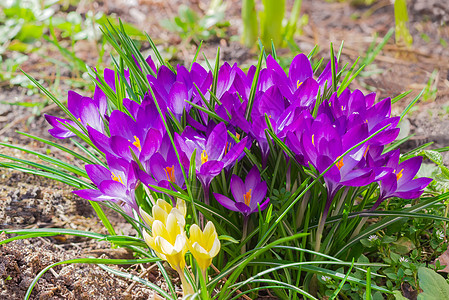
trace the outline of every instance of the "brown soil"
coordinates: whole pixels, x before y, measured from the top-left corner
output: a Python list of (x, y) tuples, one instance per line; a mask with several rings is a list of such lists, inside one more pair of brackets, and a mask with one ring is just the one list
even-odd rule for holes
[[(434, 141), (436, 147), (448, 146), (447, 129), (449, 125), (449, 48), (443, 41), (449, 44), (449, 27), (441, 25), (449, 20), (449, 10), (437, 0), (416, 0), (409, 6), (410, 28), (415, 43), (412, 48), (398, 47), (391, 40), (362, 77), (352, 84), (351, 89), (359, 88), (366, 92), (373, 90), (378, 94), (378, 98), (393, 97), (412, 88), (413, 93), (395, 105), (394, 111), (398, 114), (427, 83), (432, 72), (438, 70), (436, 85), (439, 91), (435, 100), (423, 99), (409, 115), (410, 128), (416, 135), (405, 147), (411, 147), (430, 141)], [(72, 195), (70, 187), (42, 178), (9, 170), (0, 169), (0, 228), (62, 227), (106, 233), (88, 202)], [(341, 59), (341, 65), (353, 62), (358, 55), (363, 56), (373, 40), (380, 42), (381, 38), (375, 38), (376, 31), (382, 38), (394, 24), (393, 9), (390, 0), (381, 0), (369, 7), (354, 7), (345, 2), (329, 3), (323, 0), (315, 1), (303, 1), (302, 13), (309, 14), (309, 23), (303, 28), (304, 34), (296, 38), (298, 45), (306, 53), (317, 43), (321, 50), (318, 56), (328, 58), (330, 41), (337, 47), (344, 38), (345, 44)], [(59, 261), (93, 255), (114, 258), (128, 257), (129, 253), (115, 249), (111, 250), (108, 243), (67, 236), (58, 236), (15, 241), (0, 246), (0, 299), (22, 299), (33, 278), (45, 267)], [(113, 275), (94, 265), (59, 265), (44, 275), (39, 281), (32, 294), (31, 299), (148, 299), (152, 294), (148, 288)], [(80, 1), (84, 4), (72, 9), (82, 13), (92, 10), (111, 13), (149, 33), (162, 50), (170, 46), (178, 47), (173, 58), (180, 62), (191, 62), (196, 49), (194, 45), (180, 39), (160, 26), (159, 20), (175, 16), (179, 5), (188, 1), (176, 1), (145, 0), (135, 1), (114, 0), (110, 1)], [(1, 142), (17, 144), (38, 151), (46, 151), (59, 158), (66, 158), (64, 153), (19, 135), (14, 131), (19, 130), (52, 140), (47, 131), (49, 127), (42, 116), (43, 112), (55, 115), (61, 114), (53, 104), (37, 113), (30, 108), (0, 104), (0, 132)], [(249, 50), (229, 39), (216, 39), (203, 44), (203, 51), (209, 59), (215, 57), (216, 47), (221, 46), (222, 59), (245, 65), (254, 63), (256, 59), (256, 49)], [(44, 79), (46, 86), (52, 86), (56, 68), (35, 54), (21, 67), (35, 77)], [(16, 101), (33, 102), (42, 101), (41, 95), (35, 94), (29, 96), (24, 88), (2, 84), (0, 88), (0, 101)], [(227, 0), (228, 8), (226, 18), (230, 21), (229, 36), (238, 34), (241, 29), (240, 10), (240, 0)], [(97, 58), (95, 45), (89, 42), (77, 46), (77, 55), (91, 65), (95, 65)], [(150, 265), (131, 267), (127, 271), (136, 275), (144, 273), (143, 278), (162, 284), (161, 278), (156, 268), (146, 272)], [(130, 226), (118, 216), (112, 216), (115, 228), (126, 233), (132, 233)], [(0, 153), (38, 161), (35, 157), (1, 146)], [(205, 9), (207, 1), (189, 1), (199, 13)], [(59, 91), (63, 100), (69, 87), (63, 80)], [(61, 75), (67, 78), (73, 77), (69, 70), (63, 69)], [(68, 147), (71, 141), (60, 141)], [(277, 53), (289, 53), (280, 48)], [(54, 49), (50, 55), (59, 55)], [(293, 1), (287, 1), (291, 8)], [(0, 241), (7, 237), (3, 234)]]

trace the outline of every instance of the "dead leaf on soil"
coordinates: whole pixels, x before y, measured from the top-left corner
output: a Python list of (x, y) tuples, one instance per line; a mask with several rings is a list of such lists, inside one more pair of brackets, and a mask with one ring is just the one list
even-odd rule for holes
[(438, 260), (442, 266), (445, 266), (445, 268), (441, 270), (438, 270), (438, 272), (440, 272), (449, 273), (449, 247), (444, 253), (439, 256), (436, 260)]

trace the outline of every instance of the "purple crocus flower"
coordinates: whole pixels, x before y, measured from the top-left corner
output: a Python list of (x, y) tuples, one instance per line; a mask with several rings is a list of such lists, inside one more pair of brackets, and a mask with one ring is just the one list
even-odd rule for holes
[(242, 213), (246, 217), (253, 213), (258, 211), (259, 204), (261, 212), (267, 207), (269, 202), (269, 198), (265, 198), (267, 191), (267, 185), (265, 181), (261, 181), (260, 173), (255, 165), (248, 174), (244, 182), (236, 175), (232, 175), (230, 185), (231, 192), (235, 200), (234, 201), (223, 195), (214, 192), (214, 196), (219, 203), (230, 210)]
[[(107, 102), (105, 94), (97, 86), (93, 98), (85, 97), (73, 91), (68, 91), (68, 101), (67, 103), (68, 109), (79, 122), (85, 127), (88, 125), (103, 133), (104, 131), (104, 124), (103, 118), (105, 117), (107, 106)], [(75, 136), (73, 132), (68, 129), (65, 125), (70, 125), (82, 132), (82, 130), (74, 121), (49, 115), (45, 115), (47, 122), (54, 127), (48, 131), (54, 138), (63, 139)]]
[(399, 197), (405, 199), (413, 199), (421, 196), (424, 188), (432, 182), (432, 178), (421, 178), (413, 179), (419, 170), (422, 162), (423, 157), (414, 157), (399, 163), (399, 159), (400, 153), (398, 149), (390, 154), (390, 158), (386, 165), (387, 168), (390, 168), (390, 173), (383, 177), (379, 182), (380, 188), (380, 194), (378, 199), (371, 209), (374, 210), (385, 200), (392, 197)]
[(123, 209), (127, 215), (133, 217), (132, 209), (138, 211), (138, 207), (135, 200), (135, 188), (138, 181), (133, 167), (131, 163), (123, 159), (107, 156), (107, 162), (109, 169), (101, 165), (93, 165), (89, 164), (85, 166), (86, 171), (92, 182), (96, 185), (98, 189), (85, 189), (72, 192), (84, 199), (87, 199), (93, 201), (110, 201), (115, 203)]
[(188, 126), (181, 135), (175, 133), (175, 138), (181, 150), (189, 159), (196, 148), (196, 173), (203, 186), (206, 197), (206, 201), (208, 204), (208, 192), (209, 186), (213, 178), (219, 174), (224, 168), (234, 163), (243, 151), (247, 141), (247, 137), (243, 138), (239, 143), (229, 149), (227, 141), (228, 136), (226, 127), (224, 123), (218, 123), (207, 137), (205, 137), (200, 135)]

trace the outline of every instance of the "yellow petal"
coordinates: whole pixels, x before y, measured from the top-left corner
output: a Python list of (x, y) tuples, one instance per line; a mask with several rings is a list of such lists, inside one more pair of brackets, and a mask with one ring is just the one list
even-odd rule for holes
[(162, 199), (158, 199), (156, 203), (156, 206), (158, 206), (164, 210), (168, 214), (171, 210), (174, 207), (166, 201)]
[(165, 224), (169, 237), (167, 237), (167, 239), (169, 242), (174, 244), (177, 235), (181, 234), (183, 231), (183, 229), (179, 224), (175, 214), (170, 213), (167, 218), (166, 225)]
[(186, 240), (184, 236), (180, 235), (176, 238), (176, 242), (173, 245), (163, 238), (158, 236), (155, 241), (161, 248), (162, 254), (165, 254), (166, 259), (175, 270), (178, 267), (182, 269), (185, 267), (185, 252)]
[(147, 225), (151, 227), (154, 220), (151, 216), (140, 207), (139, 210), (141, 216), (144, 221)]
[(179, 252), (180, 251), (175, 251), (174, 246), (173, 244), (172, 244), (164, 238), (160, 236), (158, 236), (155, 238), (155, 242), (158, 247), (160, 247), (161, 251), (161, 253), (167, 256), (171, 256)]
[(183, 228), (185, 227), (185, 216), (182, 214), (183, 213), (176, 208), (173, 208), (170, 213), (170, 214), (174, 214), (180, 227)]
[(211, 258), (215, 257), (219, 252), (221, 247), (221, 244), (218, 238), (215, 238), (215, 239), (212, 246), (209, 251), (209, 254)]
[(169, 234), (165, 226), (161, 221), (157, 220), (156, 220), (153, 222), (152, 231), (153, 238), (156, 238), (157, 236), (161, 236), (165, 238), (166, 238), (170, 235)]
[(184, 200), (180, 198), (178, 198), (177, 201), (176, 208), (181, 212), (184, 217), (186, 216), (187, 210), (186, 204)]
[(201, 244), (203, 244), (203, 234), (201, 230), (198, 225), (194, 224), (190, 227), (190, 238), (191, 244), (197, 242)]
[(167, 256), (167, 261), (171, 266), (172, 268), (176, 270), (178, 269), (183, 270), (185, 267), (185, 257), (183, 253), (179, 253), (172, 256)]
[(155, 250), (155, 245), (153, 237), (149, 235), (146, 231), (145, 229), (143, 232), (143, 236), (145, 241), (148, 246), (154, 250)]
[(186, 240), (185, 236), (184, 236), (180, 234), (176, 238), (174, 246), (175, 251), (180, 253), (184, 252), (185, 254), (186, 250)]
[(152, 210), (153, 214), (153, 216), (154, 220), (158, 220), (165, 224), (168, 214), (162, 207), (158, 206), (153, 206)]
[(217, 237), (217, 235), (214, 224), (213, 223), (209, 221), (206, 225), (205, 229), (204, 230), (204, 240), (203, 245), (206, 249), (210, 250), (214, 242), (214, 241)]
[(197, 262), (199, 266), (202, 270), (206, 270), (210, 265), (212, 261), (211, 257), (209, 255), (198, 243), (194, 243), (193, 245), (193, 249), (192, 254)]
[(208, 221), (203, 231), (206, 236), (212, 235), (216, 231), (215, 228), (214, 224), (210, 221)]
[(192, 246), (193, 250), (192, 254), (196, 257), (195, 258), (205, 259), (209, 259), (210, 257), (209, 252), (204, 249), (199, 243), (195, 242)]

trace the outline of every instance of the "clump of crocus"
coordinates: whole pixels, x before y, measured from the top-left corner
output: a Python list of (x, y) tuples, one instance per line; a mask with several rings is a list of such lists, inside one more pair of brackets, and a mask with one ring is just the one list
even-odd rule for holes
[(219, 253), (220, 249), (220, 243), (215, 227), (212, 222), (209, 221), (202, 232), (198, 225), (194, 224), (190, 227), (190, 237), (187, 242), (187, 245), (190, 251), (196, 260), (200, 268), (205, 281), (207, 275), (206, 271), (211, 264), (213, 258)]
[(184, 230), (185, 222), (185, 204), (183, 200), (178, 199), (178, 204), (176, 208), (172, 207), (165, 201), (159, 199), (153, 209), (153, 216), (151, 217), (141, 209), (140, 210), (142, 217), (147, 224), (151, 226), (152, 232), (151, 236), (144, 229), (143, 233), (144, 239), (148, 246), (155, 251), (156, 255), (163, 260), (167, 261), (173, 269), (177, 271), (180, 277), (182, 284), (184, 296), (193, 294), (193, 288), (187, 281), (184, 274), (185, 263), (185, 255), (188, 249), (186, 244), (187, 238)]

